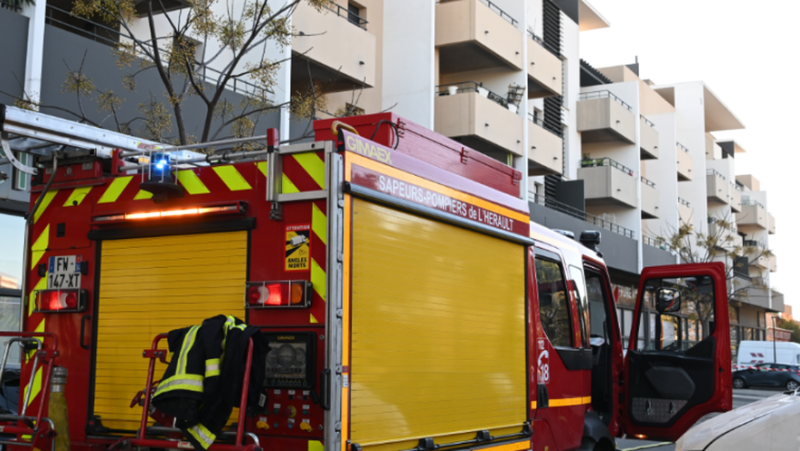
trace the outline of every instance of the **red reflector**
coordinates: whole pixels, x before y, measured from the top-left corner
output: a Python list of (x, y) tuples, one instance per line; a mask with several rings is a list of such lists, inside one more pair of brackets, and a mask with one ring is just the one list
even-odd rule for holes
[(307, 307), (310, 303), (310, 282), (306, 281), (287, 281), (283, 282), (249, 282), (247, 285), (247, 308), (292, 307)]
[(84, 310), (84, 290), (64, 290), (54, 289), (52, 290), (43, 290), (37, 292), (37, 311), (42, 312), (78, 312)]

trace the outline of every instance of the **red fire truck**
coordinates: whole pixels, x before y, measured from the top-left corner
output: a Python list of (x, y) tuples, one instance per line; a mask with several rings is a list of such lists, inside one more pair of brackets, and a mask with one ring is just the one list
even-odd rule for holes
[[(721, 263), (646, 268), (641, 275), (637, 307), (625, 358), (611, 282), (599, 248), (600, 232), (587, 231), (575, 239), (531, 222), (527, 203), (520, 198), (521, 172), (391, 113), (314, 122), (315, 141), (279, 146), (274, 129), (261, 137), (177, 147), (148, 142), (32, 112), (4, 106), (2, 146), (13, 164), (35, 175), (27, 241), (23, 331), (58, 338), (58, 352), (43, 351), (37, 367), (30, 351), (22, 363), (21, 406), (38, 406), (48, 394), (46, 360), (69, 370), (65, 393), (71, 449), (100, 451), (120, 442), (139, 447), (186, 448), (188, 443), (167, 433), (162, 442), (124, 441), (126, 436), (144, 439), (159, 432), (132, 398), (145, 387), (150, 362), (158, 379), (164, 369), (165, 353), (150, 348), (155, 336), (218, 314), (233, 315), (261, 329), (269, 341), (263, 405), (231, 420), (247, 435), (212, 445), (212, 450), (263, 449), (287, 451), (575, 450), (613, 450), (613, 436), (632, 436), (675, 440), (706, 413), (730, 410), (732, 401), (726, 286)], [(14, 450), (30, 443), (32, 434), (17, 433), (4, 441)], [(0, 416), (36, 431), (47, 422)], [(36, 155), (36, 167), (25, 167), (15, 156), (21, 152)], [(246, 142), (260, 145), (256, 150), (240, 150)], [(700, 325), (688, 331), (688, 317)]]

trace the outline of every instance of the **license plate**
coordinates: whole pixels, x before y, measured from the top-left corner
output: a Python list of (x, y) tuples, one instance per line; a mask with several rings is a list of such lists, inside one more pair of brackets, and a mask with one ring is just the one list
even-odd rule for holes
[(81, 277), (80, 268), (80, 264), (82, 260), (82, 256), (57, 256), (49, 258), (49, 264), (47, 282), (47, 289), (54, 289), (59, 288), (74, 289), (80, 288), (80, 281)]

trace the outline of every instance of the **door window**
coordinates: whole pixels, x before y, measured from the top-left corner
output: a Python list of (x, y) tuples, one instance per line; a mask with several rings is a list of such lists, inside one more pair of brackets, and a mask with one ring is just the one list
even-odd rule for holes
[(584, 278), (583, 271), (579, 268), (575, 266), (570, 266), (569, 269), (571, 281), (572, 295), (576, 302), (581, 334), (582, 347), (586, 349), (590, 349), (588, 324), (589, 324), (587, 300), (587, 290)]
[(558, 255), (541, 249), (536, 250), (535, 266), (538, 289), (538, 296), (541, 325), (552, 345), (556, 347), (573, 347), (569, 300), (567, 294), (563, 268)]
[(593, 342), (597, 339), (602, 339), (604, 343), (608, 343), (609, 339), (607, 329), (607, 321), (603, 281), (599, 273), (587, 271), (586, 276), (587, 293), (588, 303), (590, 336)]
[[(651, 350), (684, 351), (692, 348), (713, 332), (713, 326), (715, 319), (714, 303), (715, 299), (713, 278), (709, 276), (699, 276), (682, 278), (654, 279), (646, 281), (642, 295), (646, 304), (656, 306), (654, 322), (649, 325), (654, 328), (649, 335), (653, 338), (645, 343), (640, 333), (637, 349)], [(643, 312), (640, 331), (651, 313)]]

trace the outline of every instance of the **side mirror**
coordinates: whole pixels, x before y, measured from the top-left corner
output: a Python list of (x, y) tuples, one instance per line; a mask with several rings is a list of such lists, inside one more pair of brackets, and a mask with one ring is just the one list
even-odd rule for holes
[(678, 290), (670, 288), (659, 288), (656, 292), (656, 309), (660, 314), (677, 312), (681, 310), (681, 294)]

